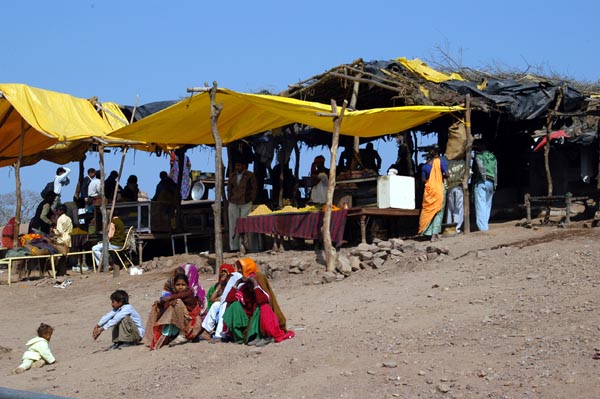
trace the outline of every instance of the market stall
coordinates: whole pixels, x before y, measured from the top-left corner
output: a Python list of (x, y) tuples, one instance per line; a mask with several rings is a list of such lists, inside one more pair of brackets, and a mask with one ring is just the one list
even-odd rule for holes
[[(238, 219), (235, 230), (235, 233), (241, 236), (247, 233), (257, 233), (266, 234), (274, 236), (318, 240), (322, 239), (322, 231), (324, 212), (319, 211), (299, 212), (285, 212), (285, 206), (284, 211), (246, 217)], [(346, 222), (347, 210), (341, 209), (331, 213), (331, 221), (330, 230), (332, 241), (339, 246), (342, 242)]]

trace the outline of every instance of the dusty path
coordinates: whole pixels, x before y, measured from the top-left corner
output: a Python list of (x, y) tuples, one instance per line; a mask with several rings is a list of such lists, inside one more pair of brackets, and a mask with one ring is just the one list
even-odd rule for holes
[[(284, 268), (297, 258), (312, 264), (303, 274), (283, 274), (272, 282), (290, 327), (296, 330), (296, 339), (259, 348), (227, 344), (197, 343), (153, 351), (140, 347), (107, 352), (99, 351), (109, 346), (110, 334), (103, 334), (98, 341), (91, 340), (91, 331), (98, 318), (110, 308), (109, 295), (114, 289), (123, 288), (131, 294), (131, 302), (145, 318), (167, 275), (166, 267), (138, 276), (123, 275), (117, 279), (102, 275), (73, 276), (74, 284), (65, 290), (35, 285), (35, 281), (0, 287), (0, 299), (5, 305), (1, 315), (0, 386), (81, 398), (127, 397), (148, 399), (169, 397), (260, 398), (418, 398), (594, 398), (600, 395), (600, 361), (592, 359), (594, 348), (600, 346), (600, 281), (598, 229), (561, 229), (550, 227), (532, 231), (507, 224), (493, 226), (492, 234), (474, 234), (445, 239), (441, 242), (451, 250), (449, 255), (430, 261), (419, 261), (410, 254), (397, 261), (387, 261), (382, 268), (358, 271), (339, 283), (320, 284), (322, 268), (314, 263), (314, 251), (256, 254), (256, 258)], [(51, 346), (59, 364), (18, 375), (8, 374), (19, 362), (25, 344), (42, 320), (57, 328)], [(201, 276), (205, 288), (214, 281), (214, 275)]]

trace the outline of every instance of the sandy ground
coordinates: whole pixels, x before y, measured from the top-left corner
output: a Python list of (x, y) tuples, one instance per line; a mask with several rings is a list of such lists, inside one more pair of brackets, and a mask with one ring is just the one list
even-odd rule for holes
[[(492, 225), (490, 234), (475, 233), (441, 240), (450, 250), (450, 255), (426, 262), (410, 252), (378, 269), (359, 270), (345, 280), (321, 285), (322, 266), (316, 264), (313, 250), (255, 254), (255, 258), (285, 268), (295, 259), (303, 260), (311, 266), (301, 274), (282, 273), (271, 282), (296, 338), (260, 348), (230, 344), (191, 343), (154, 352), (143, 346), (103, 352), (111, 343), (108, 331), (95, 342), (90, 334), (99, 317), (110, 309), (109, 293), (118, 288), (129, 291), (132, 303), (145, 318), (169, 271), (167, 265), (137, 277), (124, 273), (116, 279), (109, 275), (87, 273), (82, 277), (72, 272), (73, 285), (63, 290), (31, 280), (6, 287), (6, 274), (1, 274), (0, 299), (4, 305), (1, 315), (0, 386), (77, 398), (187, 398), (191, 397), (246, 398), (600, 398), (600, 360), (591, 359), (596, 347), (600, 347), (600, 308), (599, 229), (544, 227), (529, 230), (510, 223)], [(50, 345), (59, 363), (17, 375), (9, 374), (19, 363), (27, 341), (42, 321), (57, 328)], [(200, 276), (205, 289), (216, 280), (211, 273)]]

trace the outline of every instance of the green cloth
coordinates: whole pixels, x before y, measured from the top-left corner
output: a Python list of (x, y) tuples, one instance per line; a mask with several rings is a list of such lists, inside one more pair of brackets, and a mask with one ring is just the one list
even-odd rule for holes
[(443, 194), (443, 198), (442, 207), (440, 211), (436, 213), (436, 214), (425, 230), (423, 231), (421, 235), (426, 236), (431, 236), (434, 234), (440, 234), (442, 230), (443, 218), (445, 208), (446, 198), (446, 190), (444, 187)]
[(228, 304), (228, 305), (223, 315), (223, 320), (226, 325), (228, 330), (232, 337), (234, 343), (246, 343), (262, 337), (260, 333), (260, 309), (257, 307), (250, 320), (249, 319), (241, 304), (238, 301)]
[(251, 318), (246, 334), (246, 338), (245, 342), (247, 343), (262, 338), (262, 334), (260, 332), (260, 309), (261, 308), (257, 307)]
[(234, 342), (238, 343), (242, 343), (244, 340), (244, 333), (248, 324), (249, 320), (241, 304), (238, 301), (228, 304), (227, 308), (223, 315), (223, 320), (227, 327), (231, 335)]
[(172, 337), (177, 336), (179, 333), (179, 328), (173, 324), (166, 324), (162, 326), (162, 335)]
[(209, 289), (206, 294), (206, 297), (207, 305), (206, 309), (210, 309), (213, 303), (210, 299), (216, 288), (216, 285), (218, 284), (213, 284)]
[(119, 218), (113, 218), (112, 222), (115, 226), (115, 231), (114, 235), (110, 240), (110, 244), (121, 247), (124, 245), (126, 237), (125, 228), (123, 221)]

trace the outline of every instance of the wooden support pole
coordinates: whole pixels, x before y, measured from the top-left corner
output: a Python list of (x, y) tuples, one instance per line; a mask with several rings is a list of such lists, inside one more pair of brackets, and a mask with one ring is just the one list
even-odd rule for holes
[(325, 212), (323, 221), (322, 232), (327, 271), (334, 271), (336, 264), (336, 251), (332, 243), (330, 228), (331, 224), (331, 211), (334, 192), (336, 181), (336, 166), (337, 152), (339, 141), (340, 128), (348, 103), (345, 99), (341, 111), (338, 116), (336, 101), (332, 99), (331, 103), (332, 109), (332, 114), (316, 114), (320, 116), (328, 116), (333, 117), (334, 128), (333, 130), (331, 152), (330, 169)]
[[(553, 193), (553, 184), (549, 162), (550, 146), (551, 137), (553, 121), (553, 112), (548, 112), (546, 120), (546, 126), (547, 130), (546, 135), (546, 142), (544, 148), (544, 162), (546, 174), (547, 182), (547, 195), (552, 197)], [(563, 93), (562, 87), (559, 87), (556, 96), (556, 100), (554, 108), (554, 112), (557, 112), (559, 108), (562, 101)], [(550, 206), (547, 207), (547, 212), (549, 215)]]
[(83, 159), (79, 160), (78, 164), (79, 168), (78, 178), (74, 196), (76, 199), (80, 197), (81, 186), (84, 179), (85, 173), (85, 167), (84, 162), (86, 158), (84, 154)]
[(215, 266), (214, 270), (216, 274), (220, 266), (223, 262), (223, 240), (221, 223), (222, 215), (222, 204), (224, 196), (224, 179), (222, 155), (222, 142), (218, 130), (218, 119), (223, 108), (223, 104), (217, 104), (216, 100), (217, 88), (217, 82), (213, 80), (213, 85), (210, 90), (211, 110), (210, 121), (211, 119), (211, 128), (215, 145), (216, 156), (215, 159), (215, 200), (213, 204), (214, 220), (215, 246)]
[[(300, 174), (300, 162), (301, 154), (300, 149), (298, 145), (298, 138), (294, 128), (291, 128), (293, 140), (294, 140), (294, 152), (296, 157), (296, 161), (294, 167), (294, 177), (295, 179), (294, 192), (293, 196), (295, 200), (294, 206), (298, 206), (300, 198), (298, 198), (300, 179), (301, 179)], [(304, 127), (301, 128), (304, 129)]]
[(465, 172), (462, 180), (464, 216), (463, 229), (465, 234), (470, 234), (470, 195), (468, 185), (470, 175), (471, 155), (473, 143), (473, 139), (471, 125), (471, 98), (470, 94), (466, 94), (465, 105), (465, 118), (466, 138), (467, 138), (465, 146)]
[[(356, 110), (356, 105), (358, 97), (359, 89), (360, 85), (360, 81), (356, 80), (357, 81), (354, 81), (352, 93), (350, 102), (349, 106), (351, 110)], [(357, 136), (354, 137), (353, 146), (354, 151), (357, 155), (359, 152), (360, 142), (360, 138)], [(358, 78), (362, 78), (362, 73), (358, 73), (356, 77)], [(362, 68), (362, 63), (361, 65), (361, 70)]]
[[(22, 196), (21, 182), (20, 173), (21, 162), (23, 157), (23, 151), (25, 135), (26, 128), (25, 127), (25, 121), (21, 117), (21, 132), (19, 144), (19, 153), (17, 161), (15, 165), (16, 198), (15, 213), (15, 221), (13, 233), (13, 242), (15, 247), (20, 247), (19, 235), (21, 220)], [(11, 277), (10, 274), (8, 277), (9, 281)]]
[(108, 258), (108, 228), (110, 221), (107, 216), (106, 206), (105, 185), (105, 176), (104, 153), (104, 146), (100, 144), (99, 149), (100, 177), (101, 181), (101, 190), (100, 194), (101, 202), (100, 208), (102, 220), (102, 242), (103, 242), (101, 259), (102, 263), (98, 266), (105, 272), (108, 272), (109, 265)]
[[(107, 233), (108, 231), (108, 226), (110, 226), (114, 212), (119, 184), (119, 179), (121, 179), (126, 155), (128, 147), (123, 147), (121, 161), (117, 179), (113, 193), (112, 192), (111, 209), (110, 214), (108, 218), (107, 223), (105, 223)], [(118, 277), (119, 275), (120, 267), (113, 267), (113, 277)], [(104, 186), (102, 189), (104, 193)], [(103, 237), (104, 235), (104, 229), (103, 231)]]

